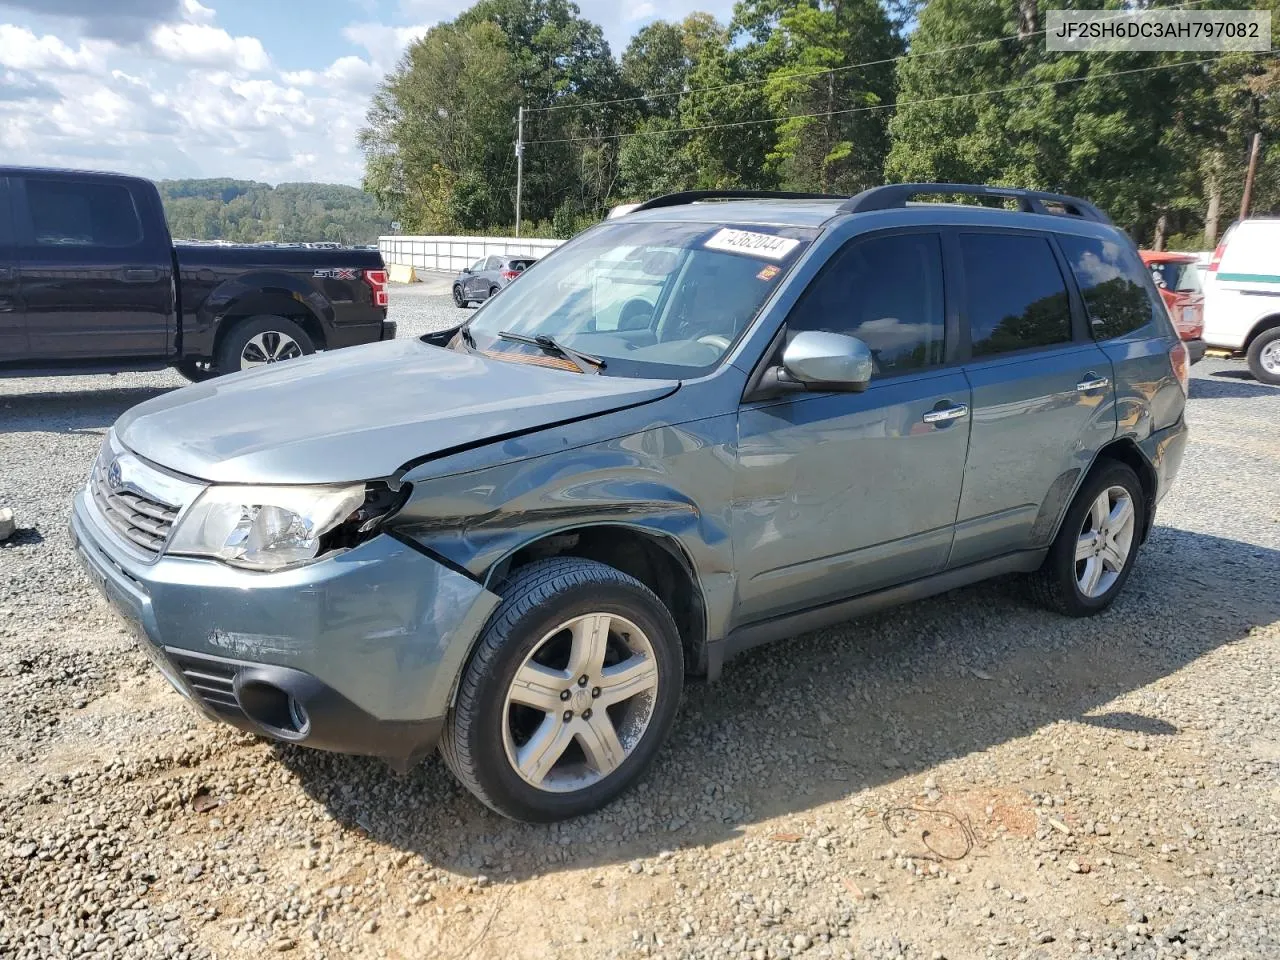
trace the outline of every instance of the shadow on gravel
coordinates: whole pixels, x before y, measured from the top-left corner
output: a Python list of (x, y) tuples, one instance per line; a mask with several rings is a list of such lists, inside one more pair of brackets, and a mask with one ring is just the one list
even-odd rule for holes
[(1193, 378), (1189, 384), (1190, 399), (1241, 398), (1250, 398), (1264, 396), (1280, 397), (1280, 388), (1260, 383), (1246, 371), (1225, 370), (1213, 372), (1209, 378), (1201, 377)]
[(169, 392), (172, 388), (142, 387), (123, 387), (61, 392), (53, 392), (0, 395), (0, 416), (6, 433), (25, 432), (48, 432), (71, 433), (106, 429), (131, 407)]
[[(1157, 526), (1122, 597), (1112, 609), (1093, 619), (1072, 620), (1029, 606), (1014, 579), (981, 585), (752, 651), (728, 665), (721, 683), (690, 682), (671, 740), (642, 782), (608, 809), (563, 825), (533, 826), (507, 822), (464, 793), (434, 756), (404, 778), (377, 761), (279, 746), (276, 755), (340, 823), (462, 875), (519, 878), (620, 863), (673, 848), (724, 841), (764, 818), (797, 814), (906, 777), (919, 777), (951, 759), (974, 755), (1062, 720), (1106, 728), (1120, 735), (1174, 737), (1180, 732), (1170, 723), (1107, 705), (1280, 618), (1280, 550)], [(1018, 790), (1026, 771), (1012, 770), (1007, 785)]]

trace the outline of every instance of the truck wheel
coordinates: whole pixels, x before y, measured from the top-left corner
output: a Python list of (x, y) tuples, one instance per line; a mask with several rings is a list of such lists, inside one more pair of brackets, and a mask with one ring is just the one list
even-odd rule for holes
[(315, 353), (315, 346), (310, 337), (297, 323), (284, 317), (268, 316), (256, 316), (240, 322), (226, 335), (218, 350), (217, 369), (220, 374), (252, 369)]
[(441, 754), (458, 779), (485, 804), (506, 817), (531, 822), (548, 822), (585, 814), (610, 802), (639, 778), (652, 761), (672, 727), (683, 684), (683, 658), (678, 631), (667, 608), (643, 583), (603, 563), (570, 557), (542, 560), (519, 569), (497, 591), (505, 598), (489, 622), (465, 670), (441, 742)]
[(1274, 327), (1260, 333), (1252, 342), (1247, 353), (1248, 366), (1253, 376), (1260, 382), (1280, 386), (1280, 327)]
[(210, 363), (188, 359), (184, 359), (175, 364), (175, 369), (184, 377), (193, 383), (200, 383), (216, 377), (218, 373)]
[(1073, 617), (1091, 616), (1109, 607), (1118, 595), (1132, 572), (1145, 524), (1146, 500), (1139, 478), (1127, 464), (1107, 462), (1088, 477), (1073, 502), (1041, 569), (1030, 578), (1031, 593), (1041, 604), (1054, 611)]

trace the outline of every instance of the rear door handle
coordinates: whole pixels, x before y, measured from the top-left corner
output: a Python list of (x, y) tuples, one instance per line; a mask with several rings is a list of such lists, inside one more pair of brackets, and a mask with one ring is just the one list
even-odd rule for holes
[(1109, 378), (1103, 377), (1098, 377), (1094, 374), (1090, 373), (1086, 375), (1086, 379), (1078, 383), (1076, 387), (1077, 391), (1083, 393), (1107, 388), (1110, 384)]
[(143, 283), (154, 282), (160, 279), (160, 270), (153, 268), (126, 268), (124, 271), (124, 278), (125, 282), (138, 283)]
[(0, 280), (12, 280), (14, 271), (11, 268), (0, 266)]
[(924, 423), (931, 424), (944, 423), (960, 419), (968, 415), (968, 406), (964, 404), (957, 404), (946, 408), (932, 410), (924, 414), (922, 418)]
[(0, 313), (11, 313), (15, 311), (15, 307), (13, 301), (7, 298), (0, 299)]

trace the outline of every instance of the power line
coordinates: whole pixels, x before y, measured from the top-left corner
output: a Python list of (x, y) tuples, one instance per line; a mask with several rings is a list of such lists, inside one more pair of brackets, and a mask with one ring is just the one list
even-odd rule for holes
[[(596, 137), (588, 136), (526, 141), (524, 145), (565, 143), (625, 139), (638, 136), (658, 136), (783, 122), (798, 119), (813, 119), (949, 101), (1002, 93), (1014, 92), (1084, 82), (1089, 80), (1115, 77), (1216, 62), (1242, 52), (1236, 52), (1210, 58), (1170, 64), (1161, 64), (1112, 72), (1088, 74), (1084, 76), (1052, 81), (1047, 81), (923, 99), (893, 102), (884, 104), (813, 113), (676, 128), (669, 130), (646, 130)], [(1256, 56), (1271, 51), (1257, 51), (1243, 55)]]
[[(1012, 40), (1026, 39), (1047, 34), (1047, 28), (1027, 34), (1016, 34), (930, 50), (911, 52), (893, 57), (820, 70), (798, 72), (785, 75), (785, 79), (803, 79), (836, 74), (866, 67), (890, 64), (911, 59), (934, 56), (1006, 42)], [(742, 81), (675, 92), (643, 94), (636, 96), (525, 109), (525, 115), (641, 101), (653, 101), (716, 92), (731, 89), (764, 85), (772, 78)], [(1186, 2), (1157, 9), (1164, 10), (1177, 10), (1195, 6), (1210, 0), (1186, 0)], [(1110, 17), (1099, 18), (1099, 22), (1125, 18), (1133, 15), (1132, 11), (1121, 11)]]

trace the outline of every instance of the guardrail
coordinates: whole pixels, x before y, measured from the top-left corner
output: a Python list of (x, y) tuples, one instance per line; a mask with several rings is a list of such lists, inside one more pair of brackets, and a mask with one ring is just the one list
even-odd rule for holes
[(437, 270), (455, 273), (487, 256), (543, 256), (565, 242), (560, 240), (488, 237), (418, 236), (384, 236), (379, 239), (379, 247), (387, 267), (397, 266), (410, 267), (416, 270)]

